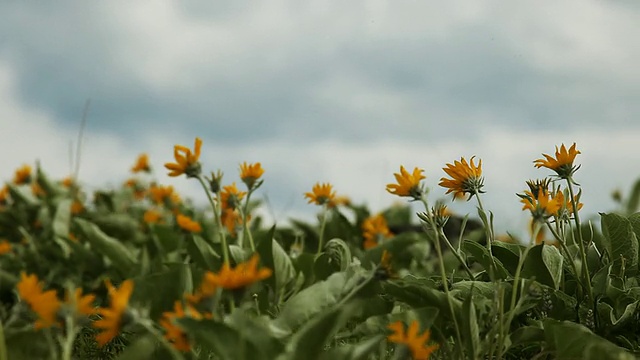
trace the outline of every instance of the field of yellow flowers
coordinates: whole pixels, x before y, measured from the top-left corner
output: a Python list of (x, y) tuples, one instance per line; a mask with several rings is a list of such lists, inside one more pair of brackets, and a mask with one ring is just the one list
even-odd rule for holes
[[(241, 163), (238, 181), (226, 181), (220, 171), (205, 172), (200, 159), (202, 141), (197, 137), (193, 148), (176, 144), (172, 158), (165, 165), (168, 176), (199, 182), (210, 207), (196, 208), (169, 187), (137, 174), (152, 172), (147, 155), (141, 154), (131, 169), (133, 177), (120, 188), (100, 190), (88, 195), (73, 177), (52, 181), (38, 166), (23, 165), (0, 191), (0, 360), (31, 359), (251, 359), (332, 359), (634, 359), (640, 355), (640, 278), (638, 272), (638, 239), (640, 235), (640, 185), (624, 201), (619, 194), (620, 212), (600, 214), (600, 229), (580, 221), (579, 149), (564, 145), (532, 162), (541, 172), (541, 178), (523, 183), (521, 209), (531, 215), (530, 238), (522, 239), (494, 233), (493, 215), (482, 202), (484, 182), (481, 159), (463, 157), (445, 166), (438, 188), (426, 188), (424, 170), (401, 168), (386, 190), (390, 195), (423, 204), (424, 210), (416, 214), (407, 206), (395, 206), (375, 215), (337, 194), (330, 183), (315, 183), (303, 196), (319, 211), (317, 224), (291, 219), (289, 227), (265, 227), (255, 212), (265, 171), (259, 163)], [(441, 190), (456, 200), (477, 203), (477, 213), (462, 217), (453, 215), (442, 202), (429, 200), (429, 192)]]

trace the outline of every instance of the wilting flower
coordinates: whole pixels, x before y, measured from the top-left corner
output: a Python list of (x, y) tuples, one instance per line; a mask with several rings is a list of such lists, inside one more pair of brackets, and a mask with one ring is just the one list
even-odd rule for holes
[(193, 220), (189, 217), (181, 214), (177, 214), (176, 219), (177, 223), (181, 229), (194, 233), (198, 233), (202, 231), (202, 227), (201, 226), (198, 222)]
[(240, 176), (241, 180), (245, 183), (248, 189), (253, 189), (254, 185), (256, 185), (257, 180), (263, 175), (264, 171), (261, 166), (260, 162), (253, 164), (248, 164), (245, 162), (239, 166), (241, 171)]
[(423, 169), (414, 168), (413, 173), (410, 175), (402, 165), (400, 168), (400, 173), (394, 173), (397, 183), (398, 184), (387, 184), (386, 189), (389, 193), (400, 196), (412, 197), (417, 200), (421, 198), (423, 191), (420, 186), (420, 181), (426, 178), (426, 176), (422, 175)]
[(106, 308), (100, 308), (96, 311), (102, 318), (93, 322), (94, 327), (103, 331), (96, 335), (96, 340), (99, 346), (103, 346), (115, 337), (126, 324), (126, 313), (130, 297), (133, 291), (134, 285), (133, 280), (126, 280), (116, 289), (108, 279), (106, 283), (110, 300), (110, 307)]
[(442, 177), (439, 185), (448, 189), (446, 194), (453, 192), (455, 197), (462, 195), (469, 194), (469, 198), (470, 198), (477, 193), (483, 193), (482, 189), (484, 180), (482, 177), (482, 161), (480, 160), (477, 166), (474, 163), (475, 156), (471, 158), (469, 163), (463, 158), (459, 161), (454, 161), (454, 165), (449, 163), (442, 169), (452, 178), (450, 179)]
[(557, 215), (558, 211), (562, 206), (558, 193), (554, 196), (547, 191), (540, 191), (537, 197), (533, 195), (533, 193), (529, 191), (525, 191), (524, 194), (517, 194), (521, 198), (521, 202), (524, 204), (522, 210), (529, 210), (536, 221), (543, 221), (552, 216)]
[(321, 183), (317, 183), (312, 187), (312, 192), (308, 192), (304, 194), (305, 198), (309, 199), (308, 203), (314, 203), (318, 205), (322, 205), (330, 203), (335, 197), (335, 193), (331, 184), (327, 183), (319, 184)]
[(12, 245), (7, 240), (3, 240), (1, 241), (0, 242), (0, 255), (3, 255), (8, 253), (11, 252), (12, 248)]
[(567, 150), (564, 144), (561, 145), (560, 149), (556, 146), (555, 158), (546, 154), (541, 154), (546, 158), (534, 160), (534, 165), (536, 168), (545, 167), (555, 171), (559, 177), (565, 179), (570, 178), (575, 171), (580, 167), (578, 166), (574, 166), (573, 163), (577, 155), (581, 153), (576, 148), (576, 143), (572, 143), (574, 144)]
[(164, 338), (168, 340), (179, 351), (187, 352), (191, 350), (191, 347), (189, 339), (186, 333), (176, 323), (176, 319), (188, 317), (199, 320), (203, 317), (196, 309), (189, 305), (186, 306), (187, 313), (180, 300), (174, 302), (174, 312), (164, 312), (162, 315), (162, 319), (159, 320), (159, 323), (165, 330)]
[(202, 140), (196, 136), (193, 154), (187, 147), (180, 145), (174, 145), (174, 157), (177, 163), (166, 163), (165, 166), (170, 171), (168, 175), (174, 177), (184, 174), (188, 177), (196, 177), (200, 174), (201, 168), (199, 161), (201, 150)]
[(440, 346), (436, 344), (428, 346), (426, 344), (430, 338), (430, 331), (426, 330), (422, 335), (418, 335), (418, 323), (415, 319), (409, 326), (409, 327), (405, 334), (405, 327), (403, 322), (399, 321), (389, 324), (388, 328), (394, 331), (393, 333), (387, 336), (387, 340), (394, 343), (406, 346), (410, 352), (413, 360), (428, 360), (431, 354)]
[(14, 177), (13, 182), (18, 185), (27, 183), (31, 181), (31, 176), (32, 170), (31, 166), (25, 164), (25, 165), (21, 166), (20, 168), (16, 169)]
[(158, 223), (162, 221), (162, 213), (153, 209), (149, 209), (144, 213), (143, 217), (143, 221), (147, 224), (153, 224)]
[(223, 174), (219, 169), (216, 173), (212, 172), (211, 171), (211, 176), (210, 178), (206, 178), (209, 184), (209, 188), (212, 193), (217, 193), (220, 191)]
[(230, 185), (224, 186), (220, 195), (221, 199), (222, 209), (225, 210), (232, 209), (230, 210), (236, 209), (240, 205), (240, 201), (243, 199), (246, 194), (246, 192), (239, 191), (236, 186), (235, 182)]
[(56, 290), (43, 291), (43, 285), (39, 281), (37, 275), (26, 275), (26, 272), (21, 272), (21, 279), (16, 286), (21, 299), (25, 301), (38, 316), (38, 319), (35, 323), (35, 328), (38, 329), (46, 328), (57, 325), (57, 313), (61, 306), (61, 302), (58, 300)]
[(382, 241), (393, 236), (393, 235), (389, 229), (386, 220), (383, 215), (379, 214), (378, 215), (372, 216), (364, 220), (361, 227), (363, 232), (363, 236), (365, 240), (363, 245), (364, 249), (369, 249), (379, 245)]
[(149, 159), (148, 154), (144, 153), (139, 155), (134, 165), (131, 169), (131, 172), (135, 173), (142, 172), (151, 172), (151, 167), (149, 163)]
[(248, 261), (238, 264), (235, 268), (231, 269), (229, 265), (225, 263), (219, 272), (210, 277), (209, 281), (225, 289), (232, 290), (243, 288), (256, 282), (268, 278), (272, 275), (272, 270), (267, 268), (258, 269), (259, 255), (255, 253)]

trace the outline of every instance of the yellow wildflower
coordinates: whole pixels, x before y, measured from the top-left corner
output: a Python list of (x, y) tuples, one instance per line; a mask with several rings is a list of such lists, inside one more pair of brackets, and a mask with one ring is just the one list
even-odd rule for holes
[(1, 241), (0, 242), (0, 255), (3, 255), (8, 253), (11, 252), (12, 248), (12, 245), (7, 240), (3, 240)]
[(305, 193), (305, 197), (309, 199), (308, 203), (314, 203), (318, 205), (322, 205), (330, 203), (335, 199), (335, 193), (331, 184), (327, 183), (319, 184), (321, 183), (316, 183), (313, 187), (311, 192)]
[(482, 168), (481, 170), (482, 163), (481, 159), (476, 167), (474, 163), (475, 156), (471, 158), (469, 163), (463, 158), (459, 161), (454, 161), (454, 165), (449, 163), (442, 169), (452, 178), (450, 179), (442, 177), (439, 185), (448, 189), (446, 194), (453, 192), (455, 197), (462, 195), (469, 194), (469, 198), (470, 198), (477, 193), (482, 193), (481, 188), (483, 187)]
[(235, 237), (237, 227), (242, 226), (242, 218), (237, 210), (229, 209), (223, 209), (221, 216), (221, 221), (223, 225), (224, 225), (231, 236)]
[(361, 227), (363, 232), (363, 236), (365, 240), (363, 245), (364, 249), (369, 249), (377, 246), (384, 240), (393, 236), (393, 235), (389, 229), (385, 218), (381, 214), (377, 214), (379, 215), (371, 216), (364, 220)]
[(535, 220), (543, 221), (551, 216), (557, 215), (558, 211), (562, 205), (558, 196), (559, 192), (554, 196), (547, 191), (540, 191), (536, 198), (531, 191), (525, 191), (524, 195), (518, 194), (521, 198), (521, 202), (524, 204), (522, 210), (529, 210)]
[(18, 185), (27, 183), (31, 181), (31, 176), (32, 170), (31, 166), (30, 166), (26, 164), (20, 167), (21, 168), (16, 169), (14, 177), (13, 182)]
[(131, 169), (131, 172), (134, 173), (143, 172), (147, 172), (147, 173), (151, 172), (151, 167), (149, 163), (149, 159), (148, 154), (144, 153), (139, 155), (134, 165)]
[(176, 349), (183, 352), (187, 352), (191, 350), (191, 345), (187, 334), (177, 325), (175, 320), (178, 319), (188, 317), (196, 319), (202, 319), (202, 315), (195, 309), (189, 305), (186, 306), (188, 313), (186, 313), (181, 301), (177, 300), (174, 304), (174, 312), (164, 312), (162, 315), (162, 319), (159, 320), (159, 323), (165, 330), (164, 338), (168, 340)]
[(32, 194), (37, 197), (42, 197), (46, 195), (46, 193), (45, 191), (38, 183), (34, 182), (30, 184), (32, 185), (31, 186)]
[(258, 269), (259, 255), (255, 253), (248, 261), (239, 264), (232, 270), (226, 262), (218, 273), (210, 275), (208, 281), (225, 289), (229, 289), (231, 290), (243, 288), (258, 281), (268, 278), (272, 275), (272, 270), (267, 268)]
[(536, 168), (545, 167), (555, 171), (560, 178), (566, 179), (571, 177), (571, 176), (579, 167), (574, 166), (573, 163), (577, 155), (581, 153), (580, 151), (576, 150), (576, 143), (572, 143), (574, 144), (567, 150), (564, 144), (561, 145), (560, 149), (556, 146), (555, 158), (546, 154), (541, 154), (546, 158), (534, 160), (534, 165)]
[(7, 185), (5, 185), (1, 188), (0, 189), (0, 205), (5, 205), (8, 203), (9, 193), (9, 189)]
[(56, 290), (43, 291), (43, 285), (39, 281), (37, 275), (28, 275), (24, 272), (21, 272), (21, 279), (17, 285), (17, 289), (21, 299), (24, 300), (39, 317), (35, 324), (36, 329), (46, 328), (57, 325), (57, 313), (61, 306), (61, 302), (58, 300)]
[(152, 209), (148, 209), (144, 214), (143, 217), (143, 221), (147, 224), (153, 224), (162, 222), (162, 215), (163, 214), (158, 211)]
[(224, 186), (222, 191), (220, 195), (221, 199), (221, 205), (223, 210), (231, 209), (231, 210), (235, 209), (239, 206), (240, 202), (244, 197), (248, 193), (239, 191), (236, 186), (235, 181), (232, 185)]
[(194, 233), (198, 233), (202, 231), (202, 227), (201, 226), (198, 222), (193, 220), (189, 217), (182, 214), (177, 214), (176, 219), (177, 223), (181, 229)]
[(406, 346), (410, 351), (413, 360), (428, 360), (433, 352), (438, 349), (439, 345), (436, 344), (428, 346), (426, 344), (430, 338), (430, 331), (426, 330), (422, 335), (418, 335), (418, 323), (415, 319), (410, 325), (405, 334), (404, 324), (400, 321), (398, 321), (388, 325), (389, 329), (393, 330), (392, 334), (388, 335), (387, 340), (394, 343)]
[(106, 308), (100, 308), (96, 311), (102, 318), (93, 322), (93, 327), (103, 331), (96, 335), (96, 340), (99, 346), (103, 346), (114, 338), (118, 334), (125, 323), (125, 316), (129, 300), (134, 288), (134, 284), (132, 280), (125, 280), (117, 290), (108, 279), (106, 283), (110, 300), (110, 307)]
[(248, 164), (245, 162), (240, 165), (240, 176), (241, 180), (245, 183), (248, 189), (252, 189), (260, 177), (263, 175), (264, 171), (261, 166), (260, 162), (253, 164)]
[(164, 167), (171, 171), (167, 175), (174, 177), (184, 174), (188, 177), (196, 177), (200, 174), (201, 168), (199, 161), (201, 150), (202, 140), (196, 136), (193, 154), (187, 147), (180, 145), (174, 145), (174, 157), (177, 163), (166, 163)]
[(81, 201), (77, 200), (74, 200), (71, 205), (71, 207), (70, 209), (72, 214), (76, 215), (81, 213), (85, 210), (84, 206)]
[(416, 167), (415, 167), (411, 175), (402, 165), (400, 168), (400, 173), (393, 173), (397, 183), (395, 184), (387, 184), (386, 189), (389, 193), (400, 196), (407, 197), (411, 197), (418, 200), (422, 197), (423, 191), (419, 182), (427, 177), (421, 174), (425, 171)]
[(152, 201), (159, 205), (164, 205), (171, 208), (172, 207), (180, 202), (180, 198), (178, 194), (174, 190), (173, 186), (152, 185), (149, 189), (149, 195)]

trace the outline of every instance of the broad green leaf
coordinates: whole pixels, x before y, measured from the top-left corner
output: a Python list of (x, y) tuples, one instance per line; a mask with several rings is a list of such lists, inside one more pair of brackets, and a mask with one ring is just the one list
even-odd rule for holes
[(18, 186), (13, 184), (7, 183), (6, 185), (8, 188), (12, 199), (16, 202), (24, 203), (29, 207), (35, 207), (40, 205), (40, 200), (33, 195), (30, 187), (22, 186)]
[[(491, 267), (491, 255), (488, 251), (486, 247), (474, 241), (464, 240), (462, 246), (463, 250), (469, 255), (473, 256), (475, 260), (483, 266), (487, 272), (488, 272)], [(509, 275), (509, 273), (498, 258), (494, 257), (495, 265), (496, 263), (497, 278), (502, 279), (506, 279)]]
[(134, 299), (141, 304), (150, 305), (150, 311), (151, 317), (155, 319), (160, 317), (163, 312), (173, 309), (174, 301), (182, 298), (184, 294), (193, 292), (193, 287), (191, 270), (188, 264), (178, 263), (165, 264), (169, 269), (147, 275), (134, 278), (135, 286)]
[(591, 358), (590, 352), (594, 349), (598, 349), (599, 356), (598, 360), (619, 359), (634, 359), (633, 356), (622, 348), (593, 333), (585, 326), (569, 321), (559, 321), (551, 319), (546, 319), (544, 323), (545, 338), (548, 346), (551, 350), (555, 350), (555, 358), (559, 360), (567, 360)]
[(397, 313), (380, 315), (370, 317), (363, 322), (356, 326), (356, 328), (344, 337), (356, 337), (369, 336), (379, 334), (387, 333), (389, 324), (397, 321), (401, 321), (408, 325), (415, 320), (419, 321), (422, 329), (427, 329), (431, 327), (440, 311), (437, 307), (424, 307), (422, 308), (416, 308)]
[(493, 299), (500, 286), (505, 288), (505, 293), (510, 292), (512, 285), (508, 283), (501, 283), (478, 281), (463, 280), (452, 284), (450, 293), (458, 299), (465, 299), (472, 294), (476, 296), (476, 294), (489, 299)]
[(379, 349), (380, 344), (385, 338), (383, 335), (379, 335), (355, 344), (345, 345), (330, 349), (328, 352), (325, 352), (320, 355), (320, 360), (364, 360), (368, 359), (370, 355)]
[(522, 245), (508, 243), (497, 241), (492, 244), (492, 252), (494, 256), (498, 259), (511, 274), (511, 275), (515, 275), (521, 253), (523, 253), (525, 249)]
[(224, 323), (210, 319), (200, 320), (196, 320), (189, 318), (178, 319), (178, 322), (195, 341), (200, 346), (211, 351), (221, 359), (245, 360), (270, 360), (270, 358), (265, 354), (253, 343), (251, 338), (243, 331), (239, 331)]
[(342, 308), (335, 308), (326, 310), (322, 313), (312, 318), (304, 325), (288, 340), (287, 347), (288, 358), (293, 360), (298, 359), (312, 359), (317, 358), (322, 351), (325, 345), (330, 342), (334, 335), (343, 325), (344, 320)]
[(542, 284), (558, 289), (562, 278), (562, 267), (563, 257), (556, 248), (550, 245), (539, 244), (541, 245), (536, 245), (531, 248), (524, 263), (521, 274), (523, 278), (534, 279)]
[(323, 280), (327, 279), (330, 275), (340, 271), (340, 265), (339, 261), (334, 260), (328, 253), (322, 253), (315, 257), (314, 264), (314, 275), (316, 280)]
[(83, 237), (91, 244), (92, 248), (107, 257), (118, 270), (126, 277), (132, 272), (136, 264), (135, 258), (126, 247), (117, 240), (107, 235), (94, 224), (84, 219), (77, 218), (73, 219), (81, 231)]
[(473, 300), (473, 298), (470, 294), (464, 301), (462, 305), (462, 312), (458, 314), (461, 319), (460, 323), (462, 328), (462, 337), (467, 349), (467, 354), (474, 359), (478, 358), (481, 350), (480, 346), (479, 329), (477, 321), (475, 306)]
[(135, 340), (132, 344), (128, 345), (124, 351), (115, 359), (118, 360), (138, 360), (151, 359), (154, 355), (154, 351), (156, 347), (157, 342), (152, 335), (145, 335)]
[(540, 327), (534, 326), (524, 326), (518, 328), (511, 333), (510, 336), (512, 344), (510, 345), (513, 346), (528, 345), (534, 343), (540, 343), (545, 341), (545, 336), (544, 329)]
[(164, 255), (171, 252), (175, 251), (181, 244), (184, 240), (182, 234), (176, 232), (172, 226), (161, 224), (154, 224), (151, 228), (152, 236), (154, 239), (154, 243), (159, 252)]
[(71, 209), (72, 199), (63, 199), (58, 203), (52, 225), (53, 231), (55, 235), (59, 237), (66, 238), (69, 236), (69, 229), (71, 217)]
[(285, 344), (270, 331), (270, 323), (271, 319), (267, 316), (253, 316), (241, 309), (233, 312), (225, 319), (225, 323), (231, 327), (243, 333), (245, 337), (251, 339), (251, 341), (263, 354), (266, 359), (274, 359), (276, 356), (284, 351)]
[[(404, 252), (408, 250), (410, 247), (418, 242), (422, 241), (426, 242), (425, 238), (417, 233), (409, 232), (395, 236), (390, 239), (385, 241), (380, 245), (367, 250), (361, 260), (363, 267), (370, 268), (374, 264), (379, 264), (380, 262), (383, 251), (387, 250), (394, 258), (394, 262), (403, 262), (402, 256)], [(407, 263), (412, 259), (407, 259)]]
[(206, 241), (197, 235), (187, 236), (187, 250), (189, 254), (196, 262), (198, 264), (206, 270), (215, 271), (218, 269), (219, 262), (220, 257)]
[(627, 201), (626, 208), (627, 214), (631, 214), (637, 212), (640, 208), (639, 209), (640, 201), (640, 179), (634, 183), (634, 184), (630, 195), (628, 200)]
[(613, 273), (619, 273), (622, 266), (622, 258), (624, 258), (624, 265), (626, 270), (633, 274), (637, 272), (638, 264), (638, 240), (635, 234), (630, 220), (620, 215), (612, 213), (610, 214), (601, 213), (601, 225), (603, 234), (605, 238), (606, 247), (610, 260), (614, 264)]
[(326, 245), (324, 250), (327, 255), (333, 260), (331, 261), (338, 263), (340, 267), (340, 271), (344, 271), (348, 268), (351, 263), (351, 252), (348, 246), (342, 239), (335, 238), (328, 241)]
[(95, 224), (106, 234), (110, 236), (115, 237), (121, 240), (132, 240), (136, 238), (136, 234), (139, 230), (141, 224), (128, 214), (122, 213), (110, 213), (92, 219), (94, 224)]
[(452, 296), (450, 298), (443, 292), (430, 287), (422, 280), (414, 280), (405, 279), (382, 283), (384, 291), (392, 296), (397, 300), (405, 303), (411, 306), (418, 307), (432, 306), (438, 308), (441, 314), (451, 320), (451, 311), (449, 307), (449, 301), (450, 299), (455, 314), (459, 314), (462, 310), (462, 302)]
[(614, 330), (621, 328), (630, 321), (635, 321), (635, 315), (640, 307), (640, 301), (636, 301), (629, 304), (625, 307), (624, 311), (620, 317), (617, 317), (613, 309), (608, 303), (600, 302), (597, 304), (598, 308), (598, 315), (602, 324), (613, 327), (613, 331)]
[(260, 254), (260, 259), (263, 266), (273, 270), (272, 276), (264, 281), (276, 292), (276, 298), (279, 299), (284, 290), (290, 283), (296, 279), (296, 271), (288, 255), (280, 245), (273, 237), (275, 230), (274, 225), (267, 234), (257, 245), (256, 251)]

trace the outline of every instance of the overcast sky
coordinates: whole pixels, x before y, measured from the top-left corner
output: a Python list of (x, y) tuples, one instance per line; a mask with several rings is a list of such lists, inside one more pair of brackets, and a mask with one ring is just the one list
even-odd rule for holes
[(226, 182), (237, 181), (238, 163), (260, 161), (265, 169), (265, 184), (258, 196), (267, 196), (277, 222), (292, 216), (308, 218), (317, 210), (302, 197), (316, 181), (332, 182), (339, 193), (369, 204), (376, 211), (398, 200), (383, 190), (400, 166), (425, 168), (432, 199), (445, 196), (437, 184), (446, 162), (475, 155), (483, 160), (486, 189), (485, 206), (495, 212), (500, 230), (515, 230), (527, 223), (515, 193), (524, 190), (526, 180), (551, 174), (533, 167), (532, 161), (560, 144), (577, 142), (582, 166), (576, 178), (583, 185), (586, 214), (613, 209), (610, 194), (616, 187), (626, 191), (640, 174), (640, 119), (640, 3), (635, 1), (393, 1), (214, 1), (198, 5), (158, 0), (129, 2), (115, 1), (1, 2), (0, 9), (0, 166), (3, 179), (9, 179), (17, 166), (39, 159), (47, 172), (60, 178), (69, 174), (68, 143), (75, 140), (85, 100), (92, 99), (83, 147), (80, 180), (90, 186), (117, 186), (128, 177), (128, 170), (139, 153), (148, 152), (160, 183), (172, 184), (198, 202), (204, 198), (193, 181), (168, 178), (161, 164), (172, 160), (173, 144), (193, 145), (195, 135), (204, 139), (202, 160), (205, 170), (223, 169)]

